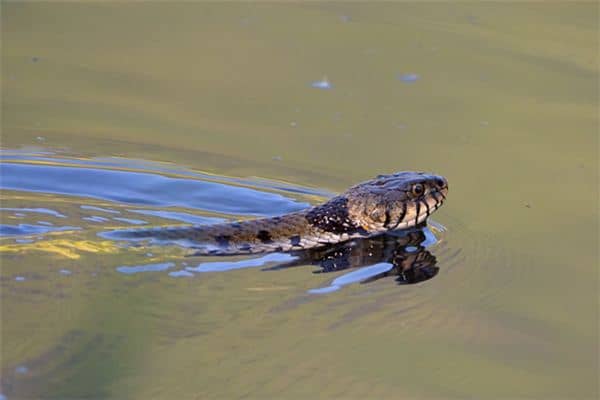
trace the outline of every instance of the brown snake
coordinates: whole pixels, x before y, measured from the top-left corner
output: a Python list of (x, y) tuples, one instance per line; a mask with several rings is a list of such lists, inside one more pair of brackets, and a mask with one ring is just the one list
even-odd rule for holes
[(419, 172), (400, 172), (389, 175), (380, 175), (373, 179), (357, 184), (341, 194), (322, 204), (304, 210), (275, 217), (203, 226), (190, 226), (114, 231), (111, 235), (113, 239), (126, 239), (168, 242), (185, 242), (193, 247), (197, 255), (228, 255), (300, 250), (346, 241), (354, 238), (375, 236), (389, 231), (412, 228), (426, 221), (429, 216), (444, 203), (448, 190), (448, 185), (445, 177)]

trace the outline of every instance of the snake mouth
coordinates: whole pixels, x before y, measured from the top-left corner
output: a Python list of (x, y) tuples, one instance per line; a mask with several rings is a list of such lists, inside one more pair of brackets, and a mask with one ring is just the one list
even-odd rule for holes
[(439, 189), (433, 189), (426, 193), (422, 198), (416, 199), (404, 205), (404, 209), (402, 214), (395, 226), (390, 230), (396, 230), (412, 228), (427, 220), (427, 218), (444, 204), (448, 191), (447, 186)]

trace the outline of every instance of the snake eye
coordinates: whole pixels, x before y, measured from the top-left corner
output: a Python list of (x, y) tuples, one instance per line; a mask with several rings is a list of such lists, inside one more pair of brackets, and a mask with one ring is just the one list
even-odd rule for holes
[(422, 184), (418, 183), (412, 186), (412, 192), (415, 196), (419, 196), (423, 194), (424, 192), (424, 188)]

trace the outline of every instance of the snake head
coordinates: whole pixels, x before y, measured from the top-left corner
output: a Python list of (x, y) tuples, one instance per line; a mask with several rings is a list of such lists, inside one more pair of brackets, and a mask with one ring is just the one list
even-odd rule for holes
[(374, 179), (356, 185), (342, 195), (348, 199), (348, 210), (351, 217), (360, 224), (360, 226), (368, 232), (378, 232), (399, 229), (411, 228), (423, 222), (436, 210), (442, 205), (446, 198), (448, 191), (448, 183), (444, 177), (427, 173), (406, 171), (388, 175), (380, 175)]

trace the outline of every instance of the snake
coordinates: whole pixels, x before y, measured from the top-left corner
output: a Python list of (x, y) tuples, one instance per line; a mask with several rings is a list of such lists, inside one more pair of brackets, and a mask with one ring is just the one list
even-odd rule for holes
[(423, 172), (404, 171), (382, 175), (355, 185), (338, 195), (321, 204), (279, 216), (207, 225), (198, 225), (119, 230), (111, 232), (111, 239), (146, 240), (153, 242), (182, 244), (195, 250), (194, 255), (235, 255), (274, 252), (286, 252), (308, 249), (345, 242), (351, 239), (373, 237), (390, 231), (410, 229), (423, 224), (431, 214), (442, 206), (448, 193), (448, 181), (442, 176)]

